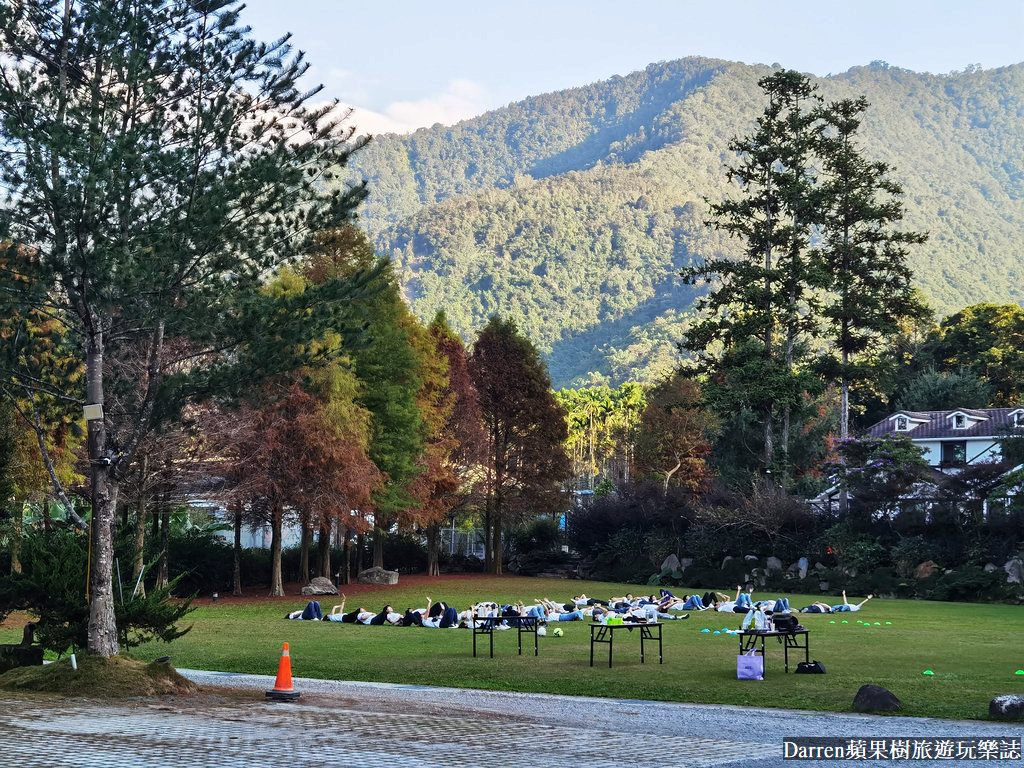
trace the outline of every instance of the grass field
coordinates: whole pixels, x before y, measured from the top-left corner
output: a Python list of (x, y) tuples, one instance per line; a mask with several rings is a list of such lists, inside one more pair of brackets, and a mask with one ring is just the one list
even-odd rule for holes
[[(637, 633), (617, 636), (613, 669), (607, 668), (607, 647), (595, 650), (595, 667), (589, 667), (589, 629), (585, 622), (560, 622), (564, 637), (540, 637), (540, 657), (516, 654), (516, 631), (495, 633), (495, 658), (473, 657), (470, 631), (368, 626), (284, 620), (285, 611), (303, 607), (307, 598), (233, 604), (230, 598), (201, 606), (187, 618), (193, 631), (170, 645), (156, 643), (132, 650), (134, 656), (147, 661), (169, 653), (175, 667), (263, 674), (276, 674), (282, 643), (289, 642), (294, 676), (625, 698), (847, 712), (858, 688), (867, 682), (883, 685), (901, 699), (905, 715), (985, 719), (991, 697), (1007, 693), (1024, 693), (1024, 676), (1014, 673), (1024, 667), (1024, 607), (1017, 606), (874, 599), (858, 613), (802, 615), (800, 620), (810, 631), (811, 657), (825, 663), (827, 675), (784, 675), (782, 648), (769, 638), (765, 682), (736, 681), (737, 638), (700, 631), (740, 627), (741, 615), (693, 611), (689, 620), (668, 622), (664, 628), (664, 664), (640, 663)], [(378, 610), (386, 601), (399, 610), (425, 604), (425, 593), (461, 608), (483, 598), (504, 602), (550, 598), (563, 602), (579, 592), (598, 597), (647, 592), (648, 588), (619, 584), (512, 577), (483, 577), (403, 585), (348, 598), (347, 608)], [(19, 630), (0, 630), (0, 642), (18, 642)], [(792, 595), (794, 608), (814, 601), (810, 596)], [(326, 612), (335, 598), (322, 601)]]

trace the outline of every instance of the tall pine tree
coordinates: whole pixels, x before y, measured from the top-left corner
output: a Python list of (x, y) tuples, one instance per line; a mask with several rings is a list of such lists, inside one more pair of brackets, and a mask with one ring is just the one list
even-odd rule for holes
[[(85, 387), (48, 394), (90, 408), (88, 435), (93, 538), (88, 651), (106, 656), (118, 653), (112, 589), (114, 515), (120, 482), (143, 437), (159, 418), (171, 418), (185, 401), (239, 388), (307, 361), (315, 348), (300, 343), (343, 309), (342, 300), (358, 292), (360, 281), (336, 282), (280, 300), (258, 292), (264, 277), (277, 265), (302, 253), (308, 233), (336, 226), (350, 217), (362, 191), (326, 192), (325, 177), (346, 160), (354, 146), (331, 116), (331, 105), (311, 110), (297, 84), (307, 67), (283, 39), (271, 44), (256, 43), (238, 17), (242, 6), (228, 0), (39, 1), (0, 4), (0, 182), (6, 195), (0, 210), (0, 233), (13, 241), (0, 295), (25, 313), (35, 308), (65, 324), (64, 332), (85, 363)], [(188, 339), (189, 365), (170, 376), (167, 339)], [(142, 378), (121, 364), (121, 349), (144, 350), (146, 365)], [(118, 409), (113, 392), (141, 387), (132, 409)]]
[(822, 162), (816, 222), (820, 230), (820, 244), (814, 255), (820, 266), (814, 279), (826, 297), (819, 313), (825, 325), (823, 336), (839, 354), (838, 366), (832, 372), (839, 381), (841, 394), (840, 436), (843, 441), (849, 437), (849, 396), (851, 383), (859, 378), (861, 359), (887, 337), (897, 332), (903, 319), (921, 317), (927, 311), (911, 285), (912, 273), (907, 261), (908, 246), (925, 242), (925, 234), (896, 229), (902, 218), (901, 186), (889, 177), (890, 169), (884, 163), (868, 161), (855, 139), (868, 103), (864, 97), (831, 103), (821, 112), (826, 128), (819, 138), (819, 152)]
[[(763, 468), (767, 471), (786, 468), (788, 414), (800, 393), (793, 372), (798, 341), (813, 323), (807, 310), (811, 297), (808, 291), (809, 264), (807, 250), (812, 226), (813, 190), (812, 151), (814, 144), (817, 97), (807, 77), (792, 70), (781, 70), (758, 82), (769, 101), (752, 134), (732, 140), (729, 148), (740, 156), (737, 163), (726, 168), (728, 179), (739, 184), (743, 196), (711, 205), (711, 225), (744, 240), (742, 258), (711, 257), (681, 273), (686, 282), (712, 284), (711, 291), (696, 302), (704, 316), (688, 332), (682, 346), (703, 356), (707, 367), (715, 366), (709, 351), (721, 345), (728, 349), (753, 337), (760, 341), (760, 353), (767, 380), (773, 383), (754, 406), (763, 424)], [(783, 428), (782, 461), (778, 462), (775, 424), (781, 404)]]

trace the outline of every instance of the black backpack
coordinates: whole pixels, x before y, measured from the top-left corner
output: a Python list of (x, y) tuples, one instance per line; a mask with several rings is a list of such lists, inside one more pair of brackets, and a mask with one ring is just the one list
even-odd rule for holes
[(824, 665), (820, 662), (815, 660), (810, 662), (802, 662), (798, 663), (796, 671), (797, 674), (825, 674), (826, 672)]
[(772, 622), (776, 631), (781, 632), (792, 632), (797, 628), (798, 624), (797, 617), (790, 614), (774, 614), (772, 618)]

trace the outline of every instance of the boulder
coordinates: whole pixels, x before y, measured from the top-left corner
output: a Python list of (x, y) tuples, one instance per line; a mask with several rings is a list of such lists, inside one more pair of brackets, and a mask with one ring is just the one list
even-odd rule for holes
[(766, 559), (765, 567), (766, 571), (780, 571), (784, 568), (782, 562), (778, 557), (771, 556)]
[(1007, 574), (1007, 583), (1017, 584), (1021, 584), (1024, 579), (1024, 563), (1018, 558), (1013, 558), (1006, 563), (1003, 567)]
[(327, 577), (314, 577), (308, 585), (302, 587), (301, 592), (302, 596), (331, 595), (339, 595), (338, 591), (334, 584)]
[(819, 581), (819, 590), (824, 593), (829, 591), (830, 585), (828, 581)]
[(731, 557), (733, 556), (725, 556), (722, 562), (721, 569), (724, 570), (728, 562), (735, 558)]
[(687, 558), (679, 558), (679, 567), (682, 571), (693, 565), (694, 559), (689, 557)]
[(806, 578), (808, 572), (809, 566), (809, 562), (807, 557), (800, 557), (797, 563), (800, 579)]
[(677, 555), (673, 553), (666, 557), (661, 566), (661, 571), (672, 571), (679, 570), (681, 566), (680, 561)]
[(1020, 719), (1024, 719), (1024, 695), (1020, 694), (1010, 694), (996, 697), (991, 700), (989, 708), (989, 713), (992, 718), (1003, 720)]
[(883, 711), (893, 711), (901, 709), (901, 704), (898, 698), (888, 690), (880, 686), (872, 684), (862, 685), (858, 691), (853, 701), (852, 707), (854, 711), (860, 712)]
[(992, 572), (998, 569), (998, 566), (992, 563), (987, 563), (982, 570), (987, 573)]
[(758, 560), (758, 556), (750, 554), (744, 556), (744, 560), (749, 561), (753, 560), (754, 561)]
[(916, 579), (924, 579), (934, 575), (939, 572), (939, 567), (934, 561), (929, 560), (921, 563), (915, 568), (914, 574)]
[(399, 575), (397, 571), (392, 571), (386, 570), (380, 567), (373, 567), (358, 573), (358, 582), (366, 584), (387, 585), (396, 585), (399, 579)]
[(827, 570), (826, 566), (819, 561), (814, 564), (814, 570), (820, 573)]

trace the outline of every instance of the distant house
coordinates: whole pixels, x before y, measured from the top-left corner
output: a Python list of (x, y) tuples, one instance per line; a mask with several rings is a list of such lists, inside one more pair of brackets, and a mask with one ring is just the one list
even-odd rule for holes
[[(924, 412), (901, 410), (871, 426), (862, 434), (861, 438), (880, 438), (893, 435), (905, 435), (924, 450), (923, 456), (930, 466), (930, 472), (898, 499), (893, 500), (893, 509), (924, 502), (926, 510), (933, 503), (947, 503), (951, 498), (964, 502), (973, 501), (981, 506), (982, 513), (987, 515), (991, 502), (1005, 509), (1023, 489), (1018, 482), (1007, 487), (1005, 480), (1020, 475), (1024, 465), (1009, 467), (1002, 460), (999, 440), (1015, 434), (1024, 435), (1024, 406), (1005, 408), (973, 409), (957, 408), (948, 410)], [(816, 507), (832, 512), (838, 504), (841, 487), (836, 483), (808, 502)], [(983, 464), (991, 467), (995, 474), (985, 473)]]
[(924, 450), (924, 457), (930, 465), (944, 472), (956, 472), (965, 466), (985, 462), (999, 461), (1001, 457), (998, 441), (1018, 430), (1024, 431), (1024, 406), (1007, 408), (971, 409), (959, 408), (950, 410), (921, 412), (902, 410), (871, 426), (864, 436), (876, 439), (889, 435), (905, 435)]

